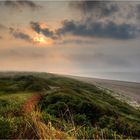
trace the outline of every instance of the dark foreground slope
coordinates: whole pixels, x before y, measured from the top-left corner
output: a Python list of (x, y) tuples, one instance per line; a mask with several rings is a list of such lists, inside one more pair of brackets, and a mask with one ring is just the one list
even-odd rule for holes
[[(8, 95), (12, 92), (26, 91), (35, 92), (35, 91), (42, 92), (43, 96), (38, 105), (40, 109), (40, 113), (42, 117), (42, 121), (47, 125), (51, 123), (54, 128), (72, 137), (77, 138), (89, 139), (90, 138), (140, 138), (140, 112), (129, 105), (116, 99), (105, 91), (98, 88), (95, 85), (82, 82), (73, 79), (55, 75), (43, 73), (17, 73), (13, 74), (10, 73), (6, 75), (1, 74), (0, 83), (0, 92), (3, 92), (3, 94)], [(4, 106), (3, 101), (0, 99), (0, 103)], [(0, 119), (0, 123), (3, 123), (4, 120)], [(29, 138), (27, 135), (22, 138)], [(1, 113), (0, 116), (2, 119), (3, 115)], [(35, 137), (29, 137), (32, 138), (37, 138)]]

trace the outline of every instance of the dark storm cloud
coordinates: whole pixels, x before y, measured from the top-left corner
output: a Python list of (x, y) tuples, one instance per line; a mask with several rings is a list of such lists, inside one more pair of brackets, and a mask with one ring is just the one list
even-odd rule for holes
[[(83, 16), (82, 20), (77, 22), (75, 21), (70, 21), (66, 20), (63, 24), (63, 27), (57, 31), (61, 34), (64, 34), (69, 33), (80, 36), (95, 37), (104, 38), (123, 39), (132, 39), (138, 37), (140, 34), (140, 30), (139, 26), (136, 23), (128, 22), (132, 20), (134, 21), (139, 16), (140, 19), (140, 5), (135, 3), (127, 2), (123, 1), (119, 2), (115, 1), (105, 1), (99, 0), (93, 1), (89, 1), (83, 0), (85, 1), (76, 1), (70, 2), (70, 6), (76, 9), (81, 11)], [(121, 21), (122, 19), (123, 23), (118, 23), (119, 19)], [(123, 12), (125, 8), (126, 12)], [(107, 17), (105, 18), (102, 17)]]
[(12, 28), (10, 28), (10, 32), (12, 35), (14, 37), (18, 39), (20, 39), (24, 40), (28, 42), (32, 42), (33, 41), (31, 37), (29, 35), (19, 31), (17, 31)]
[(92, 22), (88, 28), (87, 25), (83, 23), (78, 23), (74, 21), (70, 21), (66, 20), (63, 24), (63, 27), (59, 29), (58, 29), (57, 33), (60, 35), (64, 35), (65, 34), (70, 33), (74, 35), (88, 37), (96, 37), (105, 38), (122, 39), (127, 39), (136, 38), (138, 34), (139, 36), (140, 31), (137, 26), (132, 25), (125, 23), (121, 24), (117, 24), (113, 22), (109, 22), (104, 24), (103, 22)]
[[(140, 29), (138, 25), (129, 21), (130, 13), (132, 19), (133, 17), (135, 21), (135, 16), (134, 18), (136, 11), (137, 8), (140, 12), (140, 9), (138, 4), (131, 5), (133, 4), (129, 2), (128, 5), (126, 2), (122, 2), (122, 3), (114, 1), (115, 2), (109, 1), (103, 1), (99, 0), (97, 1), (74, 1), (70, 2), (70, 6), (81, 11), (83, 16), (81, 20), (78, 21), (74, 20), (66, 20), (62, 22), (62, 27), (61, 27), (55, 30), (57, 31), (52, 31), (48, 28), (44, 28), (42, 29), (39, 23), (40, 22), (31, 22), (30, 24), (32, 29), (38, 33), (41, 33), (47, 37), (49, 37), (53, 39), (60, 39), (60, 37), (66, 34), (71, 34), (77, 36), (86, 37), (90, 37), (107, 38), (124, 40), (137, 38), (140, 34)], [(122, 9), (126, 9), (126, 13), (122, 13)], [(126, 15), (124, 14), (127, 13)]]
[[(67, 20), (63, 21), (62, 25), (63, 26), (59, 28), (54, 32), (52, 31), (48, 28), (41, 28), (40, 24), (37, 22), (32, 22), (30, 23), (31, 27), (34, 31), (38, 33), (42, 33), (45, 36), (53, 39), (57, 39), (64, 35), (69, 34), (76, 35), (74, 36), (89, 37), (107, 38), (109, 38), (123, 40), (132, 39), (137, 38), (140, 34), (140, 29), (135, 25), (125, 23), (119, 24), (116, 23), (112, 21), (109, 21), (105, 23), (103, 22), (88, 22), (88, 19), (87, 20), (85, 23), (79, 22), (72, 20)], [(88, 26), (87, 24), (88, 23)]]
[(95, 12), (97, 16), (108, 16), (115, 12), (117, 12), (119, 9), (118, 4), (117, 6), (116, 2), (106, 1), (102, 1), (99, 0), (95, 1), (76, 1), (70, 2), (70, 6), (81, 11), (83, 13), (90, 13)]
[(41, 30), (40, 26), (38, 22), (30, 22), (31, 27), (35, 32), (40, 33), (41, 31)]
[(14, 0), (16, 1), (11, 0), (7, 0), (5, 1), (0, 2), (1, 5), (7, 6), (13, 8), (18, 8), (27, 7), (31, 9), (37, 9), (41, 7), (34, 2), (29, 0)]
[(40, 24), (37, 22), (30, 22), (31, 27), (34, 31), (38, 33), (42, 33), (44, 36), (49, 37), (53, 39), (56, 39), (55, 33), (49, 30), (51, 29), (47, 28), (41, 28)]

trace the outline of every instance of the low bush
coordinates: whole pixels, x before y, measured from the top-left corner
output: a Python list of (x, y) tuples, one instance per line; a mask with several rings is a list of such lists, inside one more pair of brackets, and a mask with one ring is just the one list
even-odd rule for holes
[(10, 138), (11, 136), (11, 134), (15, 133), (17, 130), (17, 126), (15, 122), (15, 118), (5, 118), (1, 116), (0, 117), (0, 139)]

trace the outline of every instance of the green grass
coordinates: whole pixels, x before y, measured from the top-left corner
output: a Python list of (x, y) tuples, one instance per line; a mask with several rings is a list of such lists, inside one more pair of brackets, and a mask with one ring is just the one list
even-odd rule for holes
[[(60, 122), (65, 122), (65, 125), (65, 126), (69, 125), (68, 126), (74, 122), (75, 127), (79, 127), (83, 125), (82, 130), (83, 128), (86, 134), (86, 138), (91, 139), (89, 138), (95, 138), (90, 136), (92, 132), (90, 132), (88, 127), (90, 126), (91, 131), (95, 131), (95, 128), (98, 127), (99, 128), (98, 130), (100, 134), (104, 130), (106, 130), (106, 137), (109, 138), (114, 138), (114, 134), (116, 133), (116, 135), (125, 138), (139, 138), (140, 136), (140, 112), (132, 107), (126, 103), (124, 103), (116, 99), (112, 96), (107, 94), (106, 92), (99, 89), (95, 86), (82, 82), (74, 80), (69, 78), (61, 77), (55, 76), (57, 77), (52, 77), (47, 79), (47, 81), (50, 85), (60, 87), (60, 89), (54, 92), (45, 96), (40, 103), (41, 108), (43, 112), (52, 116), (53, 120), (50, 121), (56, 120), (54, 118)], [(84, 138), (82, 135), (77, 132), (77, 138)], [(57, 123), (56, 128), (58, 125), (59, 127), (64, 125), (60, 123), (59, 125)], [(45, 119), (46, 120), (49, 118)], [(55, 121), (54, 124), (55, 126)]]
[(0, 114), (1, 114), (6, 117), (7, 116), (10, 114), (10, 115), (14, 114), (18, 113), (16, 114), (20, 113), (22, 104), (32, 95), (32, 93), (26, 92), (19, 92), (17, 93), (11, 93), (5, 94), (7, 93), (1, 93), (0, 96), (0, 107), (1, 105), (0, 110)]
[(16, 133), (18, 131), (19, 125), (21, 125), (23, 123), (23, 119), (21, 109), (23, 104), (32, 94), (33, 93), (23, 92), (19, 92), (17, 93), (0, 93), (0, 138), (11, 138), (12, 136), (12, 134)]
[[(0, 131), (0, 138), (34, 138), (34, 125), (33, 125), (30, 117), (26, 119), (21, 110), (21, 108), (24, 102), (35, 92), (40, 92), (45, 93), (43, 97), (39, 103), (40, 113), (43, 118), (39, 119), (43, 121), (43, 127), (48, 125), (49, 122), (51, 122), (53, 127), (58, 130), (75, 138), (82, 139), (111, 139), (134, 138), (140, 138), (140, 112), (126, 103), (122, 102), (118, 100), (114, 97), (108, 94), (104, 91), (91, 84), (89, 84), (72, 79), (50, 74), (42, 73), (8, 73), (7, 77), (2, 75), (0, 79)], [(29, 133), (22, 134), (24, 131)], [(29, 128), (29, 130), (28, 129), (29, 125), (33, 129)], [(33, 119), (36, 123), (36, 118)], [(50, 87), (54, 87), (51, 90)], [(42, 122), (39, 123), (42, 125)]]
[(41, 90), (48, 89), (48, 84), (47, 86), (46, 81), (37, 77), (31, 76), (33, 75), (23, 76), (25, 75), (17, 76), (18, 75), (12, 76), (13, 75), (5, 76), (1, 75), (0, 80), (0, 138), (22, 138), (24, 137), (22, 136), (27, 134), (22, 134), (27, 131), (26, 129), (30, 127), (30, 119), (26, 118), (25, 114), (23, 112), (22, 107), (25, 101), (32, 96), (34, 92), (40, 92)]

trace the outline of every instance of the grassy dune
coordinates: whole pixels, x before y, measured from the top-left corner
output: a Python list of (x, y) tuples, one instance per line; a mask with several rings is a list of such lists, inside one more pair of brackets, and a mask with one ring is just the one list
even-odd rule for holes
[(23, 123), (23, 118), (21, 110), (22, 106), (22, 105), (32, 94), (33, 93), (23, 92), (18, 92), (16, 93), (0, 93), (0, 138), (11, 138), (12, 134), (16, 133), (18, 130), (18, 128), (19, 124)]
[[(111, 139), (134, 138), (140, 138), (140, 112), (136, 109), (124, 102), (119, 101), (114, 97), (110, 95), (104, 90), (102, 90), (92, 84), (86, 83), (69, 78), (62, 77), (55, 75), (43, 73), (10, 73), (6, 74), (1, 74), (0, 83), (0, 131), (0, 138), (27, 138), (54, 139)], [(36, 92), (42, 96), (36, 104), (35, 108), (29, 112), (22, 112), (22, 107), (27, 100), (32, 97)]]

